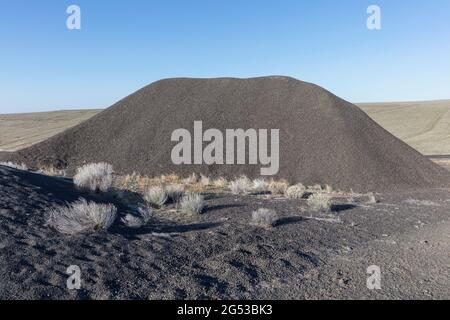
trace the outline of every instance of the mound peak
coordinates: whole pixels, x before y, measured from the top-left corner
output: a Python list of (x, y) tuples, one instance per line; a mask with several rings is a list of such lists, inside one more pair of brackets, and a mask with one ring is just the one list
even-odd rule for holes
[[(279, 169), (275, 177), (306, 184), (329, 184), (336, 188), (362, 191), (449, 186), (449, 174), (379, 126), (357, 107), (318, 86), (288, 77), (272, 76), (246, 79), (226, 78), (204, 79), (176, 78), (157, 81), (130, 95), (92, 118), (45, 141), (17, 152), (13, 157), (32, 166), (51, 165), (72, 169), (85, 163), (105, 161), (113, 164), (116, 171), (122, 173), (137, 172), (153, 176), (172, 173), (186, 176), (194, 172), (212, 176), (224, 176), (230, 178), (244, 174), (252, 178), (260, 176), (261, 164), (211, 164), (174, 164), (171, 153), (176, 144), (171, 138), (175, 130), (184, 129), (194, 135), (194, 123), (201, 121), (203, 130), (213, 128), (225, 133), (227, 129), (279, 130)], [(203, 142), (201, 146), (206, 147), (209, 143)]]

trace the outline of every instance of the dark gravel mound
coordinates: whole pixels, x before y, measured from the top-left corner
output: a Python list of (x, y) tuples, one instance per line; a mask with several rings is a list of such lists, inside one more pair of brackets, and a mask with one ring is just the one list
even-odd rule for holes
[(13, 158), (31, 165), (52, 164), (61, 167), (73, 168), (87, 162), (105, 161), (112, 164), (119, 173), (130, 173), (134, 171), (150, 175), (173, 173), (185, 175), (195, 172), (213, 176), (233, 177), (242, 174), (252, 177), (259, 176), (261, 165), (174, 165), (171, 160), (171, 152), (176, 143), (171, 141), (171, 134), (175, 129), (184, 128), (192, 132), (194, 121), (203, 120), (203, 129), (216, 128), (223, 132), (227, 129), (280, 129), (280, 167), (277, 178), (286, 178), (293, 182), (329, 184), (336, 188), (363, 191), (450, 186), (449, 174), (380, 127), (356, 106), (315, 85), (284, 77), (266, 77), (249, 79), (171, 79), (158, 81), (125, 98), (108, 109), (85, 122), (45, 141), (18, 152)]

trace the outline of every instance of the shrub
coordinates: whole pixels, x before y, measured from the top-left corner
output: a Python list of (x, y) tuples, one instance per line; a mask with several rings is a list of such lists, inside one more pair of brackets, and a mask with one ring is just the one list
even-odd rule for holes
[(165, 188), (167, 195), (168, 199), (169, 199), (174, 202), (176, 202), (182, 197), (184, 193), (184, 189), (183, 185), (170, 185)]
[(278, 218), (277, 214), (274, 210), (263, 208), (261, 208), (256, 211), (252, 212), (252, 224), (260, 226), (265, 228), (274, 226), (274, 225)]
[(142, 218), (129, 214), (128, 213), (125, 217), (121, 218), (122, 223), (126, 226), (134, 229), (141, 228), (144, 224), (144, 222)]
[(266, 180), (262, 179), (254, 179), (252, 183), (252, 190), (257, 193), (261, 193), (269, 191), (268, 190), (268, 184)]
[(77, 169), (77, 172), (73, 179), (75, 185), (79, 188), (89, 190), (96, 192), (104, 192), (108, 191), (112, 184), (112, 179), (113, 169), (112, 165), (103, 162), (101, 163), (93, 163), (85, 165)]
[(314, 211), (324, 211), (326, 212), (331, 211), (332, 203), (332, 198), (330, 195), (322, 193), (316, 193), (312, 195), (307, 199), (307, 203), (310, 209)]
[(98, 204), (94, 202), (88, 202), (84, 199), (79, 199), (79, 200), (69, 205), (56, 207), (50, 210), (48, 213), (47, 225), (64, 234), (74, 234), (88, 230), (108, 230), (115, 220), (117, 213), (117, 208), (111, 204)]
[(181, 181), (180, 177), (176, 174), (174, 173), (172, 173), (168, 175), (161, 175), (160, 178), (159, 178), (162, 183), (170, 183), (174, 184), (175, 183), (179, 183)]
[(272, 194), (277, 195), (284, 195), (286, 191), (289, 186), (289, 184), (288, 182), (284, 180), (276, 181), (272, 180), (270, 183), (269, 182), (268, 189)]
[(41, 166), (38, 171), (38, 173), (49, 176), (60, 177), (65, 177), (66, 175), (66, 171), (62, 169), (58, 169), (53, 166)]
[(157, 207), (161, 207), (165, 204), (168, 199), (168, 195), (165, 189), (159, 186), (155, 187), (152, 187), (147, 189), (144, 193), (143, 198), (150, 204)]
[(151, 219), (153, 216), (153, 209), (149, 206), (145, 205), (147, 206), (139, 206), (138, 209), (139, 214), (145, 224), (149, 223)]
[(19, 164), (11, 162), (0, 162), (0, 165), (3, 166), (4, 166), (19, 170), (26, 171), (28, 170), (28, 167), (24, 164)]
[(205, 187), (209, 186), (211, 182), (210, 178), (206, 176), (202, 175), (201, 174), (200, 180), (200, 184)]
[(373, 193), (370, 193), (366, 194), (366, 203), (371, 204), (377, 204), (378, 202), (378, 201)]
[(214, 187), (222, 189), (226, 187), (228, 183), (226, 179), (222, 177), (220, 177), (218, 178), (213, 181), (213, 185)]
[(314, 184), (316, 185), (310, 186), (309, 185), (307, 189), (312, 192), (321, 192), (322, 190), (322, 186), (318, 184)]
[(230, 182), (229, 186), (231, 193), (236, 195), (249, 193), (248, 192), (252, 190), (252, 184), (250, 180), (245, 176), (242, 176)]
[(306, 187), (301, 184), (297, 184), (290, 187), (286, 190), (285, 195), (287, 198), (294, 199), (301, 199), (304, 195), (306, 191)]
[(121, 189), (132, 190), (136, 190), (138, 187), (139, 180), (141, 179), (141, 176), (135, 172), (131, 173), (133, 174), (128, 174), (124, 176), (120, 176), (115, 179), (115, 186)]
[(198, 178), (196, 174), (194, 172), (193, 174), (189, 176), (189, 177), (182, 180), (183, 183), (186, 184), (191, 185), (189, 184), (194, 184), (198, 182)]
[(190, 214), (200, 214), (202, 211), (204, 207), (204, 197), (201, 195), (194, 193), (190, 193), (183, 196), (180, 201), (180, 210), (185, 213)]

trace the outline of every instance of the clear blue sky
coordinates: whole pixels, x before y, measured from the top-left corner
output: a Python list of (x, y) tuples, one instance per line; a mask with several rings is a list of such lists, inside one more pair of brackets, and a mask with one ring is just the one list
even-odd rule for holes
[[(218, 77), (222, 76), (247, 77), (270, 75), (287, 75), (318, 84), (351, 102), (442, 99), (450, 99), (450, 0), (284, 0), (148, 0), (144, 1), (60, 0), (0, 0), (0, 113), (38, 111), (56, 109), (106, 107), (143, 86), (161, 78), (174, 77)], [(380, 5), (382, 12), (382, 31), (371, 31), (366, 28), (366, 8), (372, 4)], [(80, 5), (82, 13), (82, 30), (66, 29), (66, 8), (72, 4)]]

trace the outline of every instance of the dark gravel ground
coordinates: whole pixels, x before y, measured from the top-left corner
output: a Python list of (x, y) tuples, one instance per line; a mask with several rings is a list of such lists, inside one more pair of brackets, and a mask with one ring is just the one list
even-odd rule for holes
[(172, 131), (182, 128), (189, 130), (193, 136), (193, 121), (202, 121), (204, 130), (214, 127), (224, 133), (226, 129), (280, 129), (279, 148), (280, 169), (276, 178), (285, 178), (293, 183), (301, 182), (307, 185), (320, 184), (329, 184), (340, 190), (377, 191), (411, 189), (429, 187), (450, 187), (450, 174), (383, 129), (356, 106), (315, 85), (287, 77), (274, 77), (246, 79), (219, 78), (215, 79), (169, 79), (158, 81), (130, 95), (94, 117), (47, 140), (7, 156), (16, 162), (22, 162), (35, 167), (51, 165), (72, 170), (87, 162), (107, 162), (113, 165), (116, 171), (121, 174), (136, 172), (151, 176), (174, 172), (180, 176), (187, 176), (193, 172), (202, 173), (210, 177), (225, 176), (231, 178), (244, 174), (251, 178), (259, 177), (261, 165), (174, 165), (171, 159), (171, 152), (176, 143), (171, 141)]
[[(70, 180), (59, 179), (0, 167), (0, 299), (305, 299), (340, 298), (450, 299), (450, 248), (450, 194), (448, 189), (435, 189), (381, 194), (377, 196), (380, 202), (374, 205), (358, 201), (351, 203), (345, 198), (336, 198), (333, 214), (310, 212), (304, 200), (270, 199), (264, 196), (207, 195), (207, 206), (204, 214), (194, 217), (184, 217), (170, 208), (157, 214), (147, 227), (133, 231), (117, 222), (110, 231), (72, 236), (61, 235), (45, 226), (44, 212), (54, 205), (76, 200), (81, 196), (100, 202), (115, 202), (121, 215), (131, 210), (111, 195), (97, 196), (83, 194), (73, 188)], [(275, 209), (280, 218), (275, 227), (267, 230), (250, 225), (251, 211), (262, 207)], [(366, 288), (366, 268), (371, 265), (379, 265), (382, 271), (382, 290), (372, 291)], [(82, 273), (82, 288), (71, 292), (66, 287), (66, 268), (71, 265), (79, 265)]]

